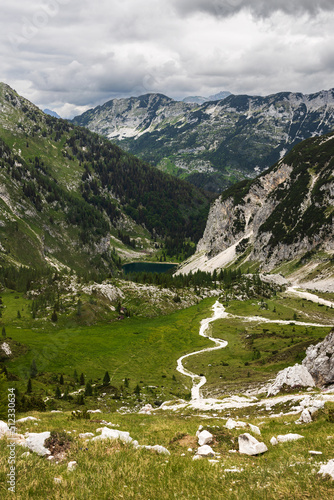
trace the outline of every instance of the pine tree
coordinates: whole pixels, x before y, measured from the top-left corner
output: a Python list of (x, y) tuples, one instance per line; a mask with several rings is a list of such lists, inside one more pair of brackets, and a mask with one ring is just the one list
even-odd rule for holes
[(85, 385), (85, 380), (84, 375), (85, 374), (81, 373), (80, 378), (80, 385)]
[(91, 386), (90, 382), (87, 382), (85, 389), (85, 396), (92, 396), (93, 394), (92, 386)]
[(21, 319), (21, 315), (19, 309), (17, 312), (17, 318), (20, 319)]
[(140, 388), (139, 384), (137, 384), (134, 390), (134, 393), (138, 395), (140, 394)]
[(2, 337), (5, 338), (6, 338), (6, 330), (4, 325), (2, 328)]
[(57, 386), (55, 392), (55, 397), (58, 399), (62, 398), (61, 397), (61, 392), (59, 386)]
[(35, 378), (37, 376), (38, 372), (36, 364), (35, 359), (33, 359), (30, 367), (30, 376), (31, 378)]
[(108, 371), (106, 371), (106, 372), (103, 379), (103, 385), (106, 386), (110, 383), (110, 377)]
[(59, 383), (62, 385), (64, 384), (64, 381), (63, 374), (60, 375)]
[(57, 322), (58, 318), (55, 308), (54, 310), (51, 317), (51, 321), (53, 322)]
[(78, 382), (78, 375), (76, 370), (75, 368), (73, 376), (76, 383)]
[(33, 393), (32, 392), (32, 385), (31, 378), (29, 378), (27, 386), (27, 392), (26, 390), (27, 394)]

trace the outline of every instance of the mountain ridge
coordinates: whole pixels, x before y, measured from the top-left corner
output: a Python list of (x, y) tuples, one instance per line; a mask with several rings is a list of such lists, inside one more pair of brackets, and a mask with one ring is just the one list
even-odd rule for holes
[(150, 162), (159, 169), (188, 180), (196, 185), (218, 193), (233, 183), (244, 178), (252, 178), (276, 162), (302, 140), (330, 132), (334, 127), (334, 89), (310, 94), (284, 92), (263, 96), (231, 95), (219, 101), (194, 104), (174, 101), (160, 94), (148, 94), (142, 97), (111, 101), (106, 104), (88, 111), (72, 121), (112, 140), (134, 154)]

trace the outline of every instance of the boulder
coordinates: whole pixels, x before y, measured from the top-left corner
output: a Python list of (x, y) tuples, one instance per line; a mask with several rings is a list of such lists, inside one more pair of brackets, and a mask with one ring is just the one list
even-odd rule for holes
[(322, 476), (330, 475), (333, 480), (334, 478), (334, 459), (332, 459), (326, 464), (322, 465), (318, 473), (323, 475)]
[(277, 441), (281, 443), (286, 442), (295, 441), (305, 437), (303, 436), (298, 434), (290, 433), (289, 434), (283, 435), (278, 435), (277, 437)]
[(261, 435), (261, 431), (260, 431), (259, 427), (256, 426), (251, 424), (248, 424), (248, 425), (250, 428), (251, 432), (255, 433), (253, 434)]
[(323, 341), (314, 346), (310, 345), (306, 351), (306, 356), (302, 363), (302, 364), (312, 376), (317, 386), (328, 385), (334, 383), (334, 329), (325, 338)]
[(209, 445), (203, 445), (198, 448), (196, 455), (201, 457), (214, 456), (215, 454), (215, 453)]
[(278, 442), (276, 438), (276, 437), (273, 436), (270, 440), (270, 443), (274, 446), (278, 444)]
[(123, 441), (121, 442), (125, 443), (130, 443), (134, 440), (130, 437), (129, 432), (127, 432), (121, 431), (104, 427), (105, 428), (97, 429), (97, 432), (101, 432), (101, 435), (93, 438), (92, 441), (108, 439), (117, 440)]
[(24, 443), (24, 446), (28, 447), (30, 450), (36, 453), (41, 456), (49, 455), (52, 453), (48, 449), (44, 447), (45, 442), (50, 436), (50, 432), (46, 431), (48, 432), (36, 433), (28, 433)]
[(29, 416), (27, 417), (26, 417), (16, 420), (16, 423), (21, 423), (29, 421), (36, 421), (41, 420), (31, 416)]
[(151, 404), (147, 404), (137, 413), (141, 414), (145, 414), (150, 415), (152, 410), (154, 409)]
[(297, 387), (315, 387), (315, 382), (312, 376), (308, 370), (305, 366), (296, 364), (293, 367), (289, 367), (279, 372), (273, 384), (269, 387), (267, 396), (272, 396), (278, 394), (283, 387), (284, 386), (288, 386), (292, 388)]
[(209, 432), (205, 430), (203, 432), (202, 430), (198, 436), (198, 444), (201, 446), (206, 445), (211, 443), (213, 439), (213, 435)]
[(305, 423), (305, 424), (313, 422), (312, 421), (312, 417), (310, 412), (308, 409), (304, 409), (301, 414), (300, 418), (294, 423), (299, 424)]
[(267, 446), (263, 443), (260, 442), (255, 438), (251, 435), (248, 433), (244, 433), (238, 437), (239, 449), (240, 454), (255, 455), (261, 454), (269, 450), (268, 449)]

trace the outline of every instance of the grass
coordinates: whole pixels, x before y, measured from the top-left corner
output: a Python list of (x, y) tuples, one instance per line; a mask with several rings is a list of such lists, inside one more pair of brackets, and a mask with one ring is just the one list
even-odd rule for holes
[[(320, 468), (320, 462), (326, 463), (332, 456), (327, 437), (332, 433), (331, 425), (322, 413), (315, 422), (302, 427), (294, 424), (295, 415), (277, 419), (267, 418), (261, 426), (262, 436), (257, 438), (267, 444), (269, 452), (257, 457), (229, 453), (230, 449), (238, 449), (237, 437), (244, 431), (236, 429), (230, 431), (224, 428), (225, 420), (212, 418), (208, 421), (200, 417), (185, 418), (180, 415), (159, 414), (147, 416), (139, 415), (102, 414), (98, 416), (118, 425), (117, 429), (128, 431), (141, 444), (161, 444), (171, 452), (170, 456), (158, 455), (148, 450), (135, 450), (132, 446), (113, 441), (88, 442), (77, 437), (80, 432), (95, 432), (101, 424), (92, 420), (71, 420), (70, 414), (33, 414), (40, 419), (37, 426), (30, 423), (18, 424), (19, 431), (41, 432), (63, 429), (70, 432), (73, 439), (70, 449), (65, 460), (58, 463), (51, 462), (34, 454), (22, 458), (23, 448), (17, 446), (16, 483), (16, 498), (23, 500), (30, 499), (69, 499), (82, 500), (90, 498), (103, 499), (158, 499), (168, 500), (174, 498), (185, 499), (276, 499), (333, 498), (334, 484), (317, 474)], [(212, 448), (220, 457), (217, 464), (211, 464), (207, 459), (192, 461), (196, 446), (195, 434), (200, 423), (215, 436)], [(6, 441), (0, 440), (0, 456), (1, 498), (6, 500), (12, 497), (6, 489), (5, 483), (8, 467)], [(280, 444), (274, 447), (269, 444), (270, 437), (297, 431), (305, 438), (295, 442)], [(74, 472), (67, 471), (67, 463), (71, 460), (77, 460), (78, 466)], [(308, 450), (318, 450), (324, 452), (322, 456), (312, 458)], [(63, 479), (60, 485), (54, 483), (54, 477)], [(227, 472), (226, 469), (237, 468), (242, 472)], [(252, 418), (251, 423), (258, 424), (258, 419)], [(190, 442), (194, 451), (188, 452)]]

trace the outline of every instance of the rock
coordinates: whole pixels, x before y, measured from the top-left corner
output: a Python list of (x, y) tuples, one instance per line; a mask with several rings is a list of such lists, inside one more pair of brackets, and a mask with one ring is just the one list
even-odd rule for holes
[(25, 458), (29, 456), (30, 454), (30, 452), (24, 452), (21, 456), (21, 458)]
[(75, 461), (70, 461), (67, 466), (67, 470), (70, 471), (74, 471), (77, 467), (77, 462)]
[(118, 439), (124, 443), (130, 443), (134, 440), (130, 437), (129, 432), (125, 432), (113, 429), (110, 429), (106, 427), (99, 429), (97, 429), (97, 432), (101, 431), (101, 435), (93, 438), (92, 441), (101, 440), (107, 439), (118, 440)]
[(268, 449), (267, 446), (263, 443), (260, 442), (255, 438), (251, 435), (248, 433), (244, 433), (238, 437), (239, 449), (240, 454), (255, 455), (261, 454), (269, 450)]
[(198, 437), (200, 433), (203, 429), (203, 425), (200, 425), (197, 432), (196, 433), (196, 437)]
[(323, 453), (319, 451), (310, 450), (309, 453), (309, 454), (314, 455), (322, 455)]
[(143, 446), (139, 446), (139, 448), (144, 448), (150, 450), (156, 451), (159, 454), (170, 455), (170, 453), (165, 447), (158, 445), (151, 446), (149, 445), (145, 445)]
[(50, 432), (46, 431), (48, 432), (36, 433), (28, 433), (28, 434), (25, 440), (24, 446), (28, 447), (30, 450), (36, 453), (41, 456), (49, 455), (52, 453), (48, 449), (44, 447), (44, 444), (46, 440), (50, 437)]
[(322, 476), (330, 475), (333, 480), (334, 478), (334, 459), (332, 459), (326, 464), (321, 466), (321, 467), (318, 473), (323, 475)]
[(224, 469), (224, 472), (234, 473), (238, 473), (243, 472), (244, 469), (242, 468), (233, 467), (229, 469)]
[(247, 426), (247, 423), (239, 421), (238, 422), (233, 420), (234, 419), (229, 418), (226, 423), (225, 426), (227, 429), (242, 428)]
[(2, 421), (0, 421), (0, 438), (1, 438), (7, 435), (11, 434), (11, 432), (6, 422)]
[(307, 348), (306, 352), (306, 356), (302, 363), (303, 366), (307, 369), (314, 379), (317, 386), (328, 385), (334, 382), (334, 329), (325, 338), (323, 341), (314, 346), (312, 345)]
[(152, 410), (153, 410), (153, 408), (151, 404), (148, 404), (146, 405), (137, 413), (142, 414), (146, 414), (150, 415)]
[(304, 409), (301, 414), (300, 418), (294, 423), (299, 424), (306, 423), (304, 424), (310, 423), (312, 422), (312, 418), (310, 413), (308, 409)]
[(99, 409), (95, 410), (87, 410), (87, 413), (93, 413), (91, 414), (97, 413), (101, 413), (103, 412)]
[(305, 437), (303, 436), (298, 434), (290, 433), (289, 434), (283, 435), (278, 435), (277, 437), (277, 441), (281, 443), (286, 442), (295, 441)]
[(198, 444), (201, 446), (211, 443), (213, 439), (213, 435), (209, 432), (205, 430), (203, 432), (202, 430), (198, 436)]
[(54, 483), (57, 484), (61, 484), (62, 482), (62, 478), (54, 478)]
[(86, 433), (81, 433), (79, 434), (79, 438), (86, 439), (87, 437), (87, 439), (95, 436), (93, 435), (95, 434), (88, 432)]
[(276, 437), (272, 437), (270, 440), (270, 443), (274, 446), (278, 444), (278, 439), (277, 441)]
[(269, 387), (267, 396), (272, 396), (278, 394), (284, 385), (286, 385), (292, 388), (297, 387), (314, 387), (315, 383), (311, 375), (305, 366), (296, 364), (292, 367), (289, 367), (279, 372), (273, 384)]
[(214, 456), (215, 454), (215, 453), (210, 446), (206, 445), (203, 445), (198, 448), (196, 455), (200, 456), (201, 457)]
[(186, 451), (191, 452), (194, 450), (192, 448), (187, 448), (189, 449)]
[(204, 457), (201, 456), (199, 455), (194, 455), (192, 459), (193, 460), (198, 460)]
[(30, 421), (36, 421), (41, 420), (34, 417), (29, 416), (27, 417), (16, 420), (16, 423), (20, 423)]
[(251, 424), (248, 424), (248, 427), (249, 425), (251, 431), (256, 434), (259, 435), (261, 435), (261, 431), (260, 431), (259, 427), (256, 426)]

